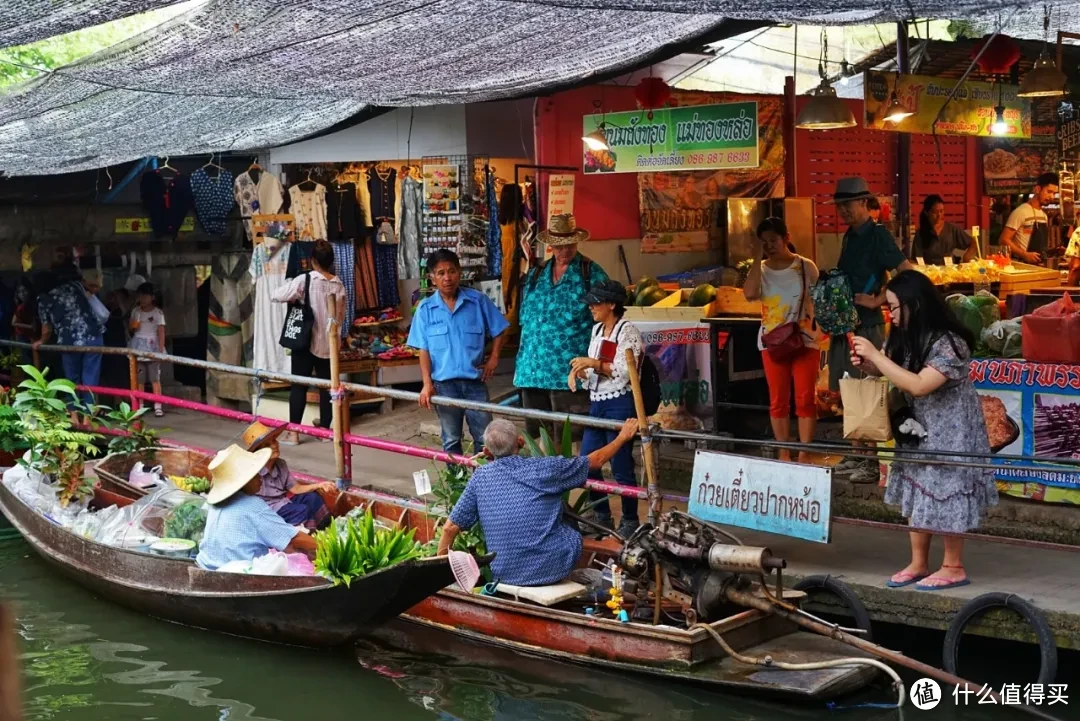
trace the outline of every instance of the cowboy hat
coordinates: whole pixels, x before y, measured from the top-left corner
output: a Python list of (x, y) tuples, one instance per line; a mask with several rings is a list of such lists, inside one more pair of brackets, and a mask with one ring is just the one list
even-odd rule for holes
[(286, 424), (271, 428), (256, 419), (244, 432), (242, 436), (242, 441), (247, 450), (253, 452), (268, 446), (287, 430)]
[(850, 177), (839, 179), (832, 200), (825, 202), (842, 203), (850, 201), (868, 199), (876, 196), (870, 190), (867, 181), (861, 177)]
[(253, 453), (232, 444), (227, 448), (218, 452), (208, 467), (212, 482), (212, 486), (206, 501), (212, 505), (217, 505), (229, 499), (256, 477), (269, 460), (272, 454), (271, 449), (265, 448)]
[(548, 228), (540, 232), (537, 237), (540, 242), (550, 246), (558, 246), (575, 244), (589, 239), (590, 235), (589, 231), (577, 228), (574, 214), (555, 214), (549, 218)]

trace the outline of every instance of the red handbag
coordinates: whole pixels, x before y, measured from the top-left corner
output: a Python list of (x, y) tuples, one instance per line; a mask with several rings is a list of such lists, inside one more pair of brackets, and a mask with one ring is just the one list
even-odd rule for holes
[(801, 320), (806, 294), (806, 280), (805, 259), (800, 258), (800, 262), (802, 281), (802, 289), (799, 306), (795, 322), (783, 323), (762, 336), (762, 342), (771, 359), (776, 362), (781, 363), (789, 361), (805, 348), (805, 340), (798, 321)]

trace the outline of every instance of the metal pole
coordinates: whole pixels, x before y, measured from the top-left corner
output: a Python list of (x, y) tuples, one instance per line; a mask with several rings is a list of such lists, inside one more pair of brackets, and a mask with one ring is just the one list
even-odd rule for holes
[[(897, 199), (900, 227), (900, 238), (901, 248), (906, 248), (909, 235), (911, 208), (910, 187), (911, 136), (907, 133), (897, 133)], [(897, 23), (897, 64), (898, 72), (901, 77), (910, 73), (909, 52), (909, 41), (906, 23), (901, 21)]]
[(637, 366), (637, 360), (632, 350), (628, 348), (625, 352), (628, 372), (630, 379), (639, 426), (639, 432), (642, 444), (642, 459), (646, 471), (649, 505), (649, 521), (651, 525), (655, 526), (662, 509), (657, 485), (656, 472), (654, 465), (652, 438), (648, 426), (648, 420), (646, 415)]

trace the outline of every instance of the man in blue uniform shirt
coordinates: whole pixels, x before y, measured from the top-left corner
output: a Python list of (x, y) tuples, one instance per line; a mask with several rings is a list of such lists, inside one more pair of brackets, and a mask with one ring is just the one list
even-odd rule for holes
[[(424, 383), (418, 404), (430, 410), (432, 395), (475, 401), (489, 401), (486, 382), (494, 375), (509, 324), (492, 301), (478, 290), (460, 287), (461, 275), (460, 261), (453, 251), (441, 249), (430, 254), (426, 267), (438, 292), (420, 302), (415, 312), (407, 343), (420, 351), (420, 364)], [(462, 454), (463, 423), (467, 419), (473, 439), (479, 442), (491, 420), (490, 413), (438, 406), (435, 409), (440, 421), (443, 449), (449, 453)], [(484, 351), (488, 337), (493, 339), (490, 357), (484, 362)]]

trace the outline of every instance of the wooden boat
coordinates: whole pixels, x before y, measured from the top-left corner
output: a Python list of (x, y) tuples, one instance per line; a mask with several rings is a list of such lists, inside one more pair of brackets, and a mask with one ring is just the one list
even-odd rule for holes
[[(354, 582), (352, 590), (330, 588), (316, 580), (263, 577), (257, 590), (248, 586), (252, 577), (202, 572), (186, 561), (169, 561), (107, 547), (70, 535), (21, 506), (33, 533), (48, 536), (34, 547), (84, 585), (146, 613), (187, 624), (243, 635), (313, 645), (339, 644), (365, 633), (399, 648), (422, 652), (445, 652), (462, 638), (507, 649), (526, 655), (751, 694), (809, 700), (836, 698), (864, 687), (879, 674), (873, 667), (851, 666), (809, 671), (787, 671), (750, 666), (730, 658), (705, 630), (616, 620), (608, 615), (585, 615), (580, 602), (545, 607), (503, 596), (485, 596), (458, 590), (443, 559), (429, 559), (396, 567)], [(736, 652), (795, 664), (867, 656), (840, 642), (799, 630), (791, 621), (748, 609), (710, 624)], [(416, 540), (427, 542), (436, 536), (436, 519), (424, 511), (422, 503), (381, 489), (353, 487), (344, 493), (323, 496), (336, 516), (366, 506), (382, 523), (416, 529)], [(96, 561), (97, 554), (146, 571), (130, 578), (163, 577), (166, 567), (180, 593), (153, 588), (144, 593), (116, 580), (115, 564)], [(613, 542), (587, 541), (581, 565), (616, 556), (619, 548)], [(99, 488), (97, 503), (133, 501)], [(5, 489), (0, 490), (0, 510), (20, 502)], [(71, 547), (64, 560), (50, 558), (52, 546)], [(297, 609), (319, 609), (308, 614), (310, 623), (292, 619)], [(90, 553), (95, 565), (75, 564), (69, 558), (86, 558)], [(784, 600), (796, 603), (804, 594), (788, 591)], [(221, 597), (212, 614), (207, 612), (207, 598), (217, 600)], [(383, 605), (370, 600), (373, 593), (390, 598)], [(299, 581), (309, 584), (302, 589), (281, 587)], [(299, 593), (320, 590), (321, 596), (303, 597)], [(354, 603), (366, 617), (352, 617)], [(427, 572), (437, 562), (439, 572)]]
[[(793, 699), (831, 699), (865, 688), (880, 672), (864, 665), (802, 671), (787, 671), (746, 665), (728, 656), (706, 630), (618, 621), (604, 608), (604, 615), (585, 615), (582, 603), (546, 607), (505, 597), (466, 593), (453, 586), (427, 597), (375, 632), (373, 636), (394, 646), (417, 652), (446, 652), (453, 637), (502, 647), (527, 655), (740, 692)], [(799, 630), (792, 622), (751, 609), (710, 624), (736, 652), (755, 657), (769, 656), (778, 662), (803, 663), (869, 656), (835, 640)], [(434, 536), (435, 522), (421, 511), (400, 507), (410, 499), (392, 500), (387, 492), (352, 489), (338, 500), (339, 506), (368, 505), (375, 516), (390, 521), (396, 518), (417, 529), (417, 539), (425, 542)], [(581, 566), (616, 556), (619, 549), (615, 543), (586, 540)], [(805, 594), (788, 590), (784, 599), (796, 604)]]
[(427, 558), (403, 563), (352, 581), (351, 587), (335, 586), (320, 577), (288, 577), (243, 575), (204, 571), (189, 560), (170, 559), (101, 544), (67, 531), (33, 510), (0, 482), (0, 510), (41, 557), (77, 583), (106, 598), (146, 614), (176, 623), (263, 640), (308, 646), (331, 646), (350, 643), (454, 581), (447, 558)]

